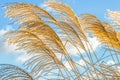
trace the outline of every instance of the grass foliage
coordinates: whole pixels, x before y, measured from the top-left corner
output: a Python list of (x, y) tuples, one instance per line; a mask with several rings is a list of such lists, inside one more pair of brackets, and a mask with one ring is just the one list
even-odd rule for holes
[[(10, 18), (14, 19), (14, 24), (19, 24), (19, 29), (14, 31), (8, 32), (5, 36), (7, 41), (11, 44), (12, 44), (16, 45), (18, 50), (24, 50), (29, 55), (27, 56), (32, 55), (32, 57), (26, 61), (25, 61), (24, 65), (26, 68), (26, 70), (29, 69), (28, 73), (21, 69), (15, 66), (8, 64), (1, 64), (0, 67), (0, 79), (5, 80), (40, 80), (74, 80), (104, 80), (102, 79), (109, 80), (116, 80), (120, 79), (120, 73), (118, 69), (120, 60), (120, 55), (119, 57), (120, 51), (120, 34), (119, 30), (118, 30), (111, 25), (109, 23), (100, 21), (97, 17), (91, 14), (83, 14), (79, 16), (75, 14), (75, 13), (71, 8), (71, 7), (63, 3), (54, 1), (51, 1), (46, 3), (47, 6), (53, 10), (50, 12), (40, 7), (31, 4), (21, 3), (16, 3), (10, 4), (6, 6), (6, 11), (5, 15)], [(110, 11), (109, 10), (108, 15), (108, 16), (113, 23), (116, 24), (113, 26), (120, 26), (120, 19), (119, 21), (120, 12)], [(100, 43), (99, 49), (98, 52), (94, 50), (92, 45), (88, 38), (89, 38), (89, 35), (92, 35), (98, 39)], [(80, 60), (81, 58), (85, 64), (86, 65), (82, 65), (76, 62), (73, 57), (74, 55), (70, 54), (69, 49), (72, 45), (75, 49)], [(107, 65), (105, 62), (106, 59), (110, 59), (114, 61), (115, 63), (111, 65)], [(67, 62), (70, 69), (66, 66), (64, 62)], [(69, 43), (71, 45), (67, 47), (66, 47)], [(101, 53), (99, 50), (102, 50)]]

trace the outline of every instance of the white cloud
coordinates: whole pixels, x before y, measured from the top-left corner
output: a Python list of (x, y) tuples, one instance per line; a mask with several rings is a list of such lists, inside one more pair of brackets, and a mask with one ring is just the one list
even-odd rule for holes
[(18, 55), (17, 61), (20, 62), (18, 61), (23, 62), (24, 62), (30, 58), (31, 56), (32, 58), (32, 55), (28, 55), (24, 53), (25, 54), (23, 54), (19, 56)]
[(53, 1), (59, 1), (57, 0), (44, 0), (44, 2)]
[(50, 11), (48, 12), (53, 11), (54, 11), (52, 8), (47, 5), (47, 2), (51, 1), (49, 2), (55, 2), (59, 0), (44, 0), (44, 4), (41, 4), (40, 7), (41, 7), (47, 11)]
[[(76, 61), (76, 63), (83, 67), (86, 66), (87, 63), (82, 59), (78, 60), (80, 61)], [(72, 70), (72, 69), (68, 61), (64, 61), (63, 63), (68, 70)], [(84, 59), (87, 60), (87, 58)]]
[(65, 66), (68, 70), (72, 70), (72, 69), (68, 61), (64, 61), (66, 62), (63, 62)]
[(7, 32), (12, 31), (10, 30), (15, 30), (11, 27), (13, 26), (7, 25), (5, 29), (1, 29), (0, 32), (0, 36), (2, 36)]
[(96, 50), (100, 44), (100, 40), (99, 42), (98, 39), (95, 37), (91, 37), (93, 38), (88, 38), (89, 41), (94, 51), (95, 50)]
[(1, 30), (0, 31), (0, 35), (2, 35), (6, 33), (7, 31), (3, 29)]
[(68, 43), (67, 42), (66, 46), (65, 46), (69, 54), (73, 55), (77, 55), (77, 53), (80, 53), (78, 51), (72, 44)]
[(82, 59), (77, 62), (77, 63), (82, 66), (86, 66), (86, 62)]
[[(79, 53), (75, 47), (73, 46), (71, 45), (73, 44), (68, 43), (66, 44), (66, 48), (68, 52), (68, 53), (72, 54), (70, 55), (78, 56), (78, 52)], [(89, 37), (88, 39), (94, 51), (97, 49), (100, 44), (100, 43), (97, 39), (96, 37)], [(79, 65), (84, 66), (86, 66), (87, 63), (82, 59), (78, 60), (80, 61), (76, 61)], [(73, 69), (69, 66), (71, 65), (66, 61), (64, 62), (63, 62), (67, 69), (69, 70)], [(80, 49), (81, 53), (85, 53), (85, 51), (83, 51), (83, 50), (79, 48), (79, 51)], [(87, 60), (89, 59), (85, 58), (86, 61), (89, 61)], [(87, 47), (86, 45), (85, 47)], [(65, 43), (65, 42), (64, 41), (64, 43)], [(92, 50), (91, 51), (92, 53)], [(109, 63), (109, 62), (108, 61), (108, 63)]]
[(6, 40), (3, 44), (2, 50), (6, 53), (10, 53), (15, 54), (15, 53), (24, 52), (23, 50), (16, 50), (17, 48), (17, 46), (13, 44), (9, 44)]
[(8, 25), (7, 25), (5, 29), (1, 29), (0, 32), (0, 38), (1, 36), (0, 41), (0, 43), (4, 45), (0, 46), (0, 51), (4, 53), (16, 53), (21, 51), (17, 51), (16, 49), (16, 46), (12, 44), (10, 44), (6, 41), (1, 42), (3, 41), (1, 41), (4, 37), (4, 34), (10, 31), (14, 30), (14, 28), (12, 26)]
[[(81, 53), (85, 53), (85, 51), (83, 49), (79, 48), (78, 47), (79, 51), (75, 48), (72, 44), (68, 43), (67, 42), (66, 47), (67, 51), (72, 55), (78, 55), (78, 54), (80, 50)], [(90, 48), (91, 51), (92, 52), (94, 49), (94, 51), (99, 47), (100, 43), (97, 39), (96, 37), (91, 37), (93, 38), (89, 37), (88, 38), (89, 42), (91, 45), (93, 49), (93, 50), (91, 49)], [(89, 46), (88, 46), (84, 43), (83, 43), (86, 48), (89, 47), (89, 48), (91, 47)]]
[(110, 60), (105, 64), (110, 65), (114, 65), (116, 63), (112, 60)]
[(47, 11), (49, 11), (49, 12), (54, 10), (46, 4), (42, 4), (42, 5), (39, 6), (41, 7)]
[(16, 46), (8, 43), (9, 42), (4, 42), (4, 44), (3, 48), (5, 52), (10, 53), (15, 53), (16, 52), (15, 48), (16, 50)]
[(118, 66), (117, 69), (118, 72), (120, 72), (120, 66)]

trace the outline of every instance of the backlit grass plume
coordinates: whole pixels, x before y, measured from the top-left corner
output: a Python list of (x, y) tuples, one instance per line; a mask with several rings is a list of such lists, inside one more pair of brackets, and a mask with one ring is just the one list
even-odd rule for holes
[(113, 23), (114, 24), (117, 26), (120, 26), (120, 12), (118, 11), (108, 11), (108, 17)]
[[(13, 19), (15, 24), (19, 24), (19, 28), (16, 30), (9, 32), (5, 34), (6, 40), (8, 43), (16, 45), (18, 51), (19, 50), (24, 50), (29, 55), (27, 56), (32, 55), (24, 64), (29, 71), (29, 74), (33, 76), (35, 80), (43, 79), (47, 80), (51, 79), (52, 80), (56, 79), (59, 80), (86, 80), (86, 78), (89, 80), (98, 79), (96, 80), (103, 79), (109, 79), (108, 74), (104, 74), (111, 69), (107, 68), (104, 72), (104, 67), (99, 65), (106, 58), (112, 58), (112, 59), (116, 64), (119, 63), (119, 58), (118, 54), (120, 50), (120, 32), (117, 31), (108, 23), (100, 21), (97, 17), (91, 14), (85, 14), (78, 16), (75, 13), (71, 8), (71, 7), (63, 3), (59, 2), (50, 1), (46, 3), (49, 7), (53, 9), (50, 13), (40, 7), (31, 4), (21, 3), (16, 3), (10, 4), (6, 6), (6, 11), (5, 15), (8, 17)], [(101, 43), (100, 45), (105, 47), (105, 51), (100, 53), (97, 53), (93, 48), (90, 41), (89, 40), (89, 36), (86, 34), (91, 34), (95, 36), (99, 41)], [(80, 63), (76, 62), (73, 56), (75, 56), (74, 54), (70, 54), (70, 50), (71, 46), (73, 49), (74, 47), (77, 52), (77, 57), (86, 65), (81, 65)], [(115, 75), (110, 75), (110, 79), (111, 78), (115, 77)], [(109, 52), (109, 56), (105, 54)], [(67, 67), (65, 63), (69, 63), (67, 65)], [(6, 68), (2, 70), (8, 70)], [(2, 75), (0, 75), (1, 77), (5, 77)], [(104, 47), (100, 47), (100, 49), (102, 48)], [(13, 75), (9, 75), (9, 77), (11, 76)], [(28, 79), (32, 80), (32, 78)], [(117, 61), (115, 59), (116, 57)], [(96, 56), (99, 55), (101, 56)]]
[[(33, 70), (35, 68), (39, 69), (40, 68), (41, 65), (43, 71), (44, 68), (46, 69), (45, 66), (51, 65), (57, 65), (59, 70), (59, 65), (63, 65), (62, 66), (64, 70), (64, 66), (62, 62), (58, 60), (59, 59), (55, 56), (58, 54), (64, 55), (65, 57), (68, 61), (74, 72), (77, 76), (78, 73), (75, 73), (76, 71), (79, 72), (78, 71), (74, 62), (69, 55), (63, 44), (61, 40), (54, 31), (49, 25), (45, 24), (42, 18), (44, 17), (43, 14), (47, 16), (48, 15), (51, 17), (48, 17), (55, 21), (49, 14), (49, 13), (44, 14), (37, 13), (39, 12), (39, 8), (34, 6), (34, 5), (27, 4), (21, 3), (16, 3), (18, 4), (8, 5), (7, 8), (6, 15), (11, 18), (15, 18), (17, 19), (17, 23), (20, 23), (20, 29), (12, 32), (7, 33), (6, 36), (8, 39), (8, 41), (9, 43), (17, 45), (19, 50), (22, 49), (26, 51), (28, 53), (36, 53), (40, 54), (41, 57), (42, 55), (43, 61), (42, 59), (38, 59), (41, 60), (39, 61), (44, 63), (45, 56), (48, 56), (48, 62), (42, 65), (42, 64), (38, 66), (39, 65), (34, 66)], [(19, 13), (12, 14), (11, 15), (12, 11), (16, 11)], [(41, 12), (45, 12), (43, 9)], [(26, 17), (29, 15), (31, 17)], [(52, 66), (51, 67), (54, 69), (54, 67)], [(39, 72), (39, 70), (38, 69), (38, 74)], [(36, 70), (35, 73), (37, 73)], [(31, 14), (34, 13), (33, 15)], [(43, 65), (44, 67), (42, 67)], [(33, 60), (34, 62), (34, 59)]]
[(117, 36), (117, 33), (111, 25), (107, 23), (103, 22), (102, 23), (99, 19), (98, 20), (96, 16), (89, 14), (83, 14), (85, 15), (81, 15), (80, 18), (81, 24), (83, 28), (84, 31), (88, 33), (93, 33), (93, 35), (97, 37), (101, 42), (102, 43), (103, 43), (110, 47), (111, 49), (112, 47), (117, 49), (120, 50), (120, 42)]

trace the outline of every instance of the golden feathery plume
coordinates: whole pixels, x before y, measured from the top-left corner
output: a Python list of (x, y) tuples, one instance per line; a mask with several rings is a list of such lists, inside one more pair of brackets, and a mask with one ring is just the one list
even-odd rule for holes
[(108, 11), (108, 17), (116, 26), (120, 26), (120, 12), (118, 11)]
[[(67, 5), (63, 3), (59, 2), (47, 2), (47, 5), (52, 8), (54, 9), (52, 10), (54, 10), (61, 14), (61, 16), (57, 19), (60, 21), (66, 22), (67, 23), (71, 25), (74, 29), (77, 33), (77, 35), (78, 33), (80, 37), (86, 41), (86, 37), (83, 32), (81, 28), (80, 23), (78, 18), (72, 9)], [(73, 27), (73, 26), (74, 26), (75, 27)]]
[(6, 14), (5, 15), (11, 18), (15, 18), (19, 19), (15, 22), (18, 23), (23, 23), (29, 21), (37, 20), (41, 20), (41, 17), (43, 17), (55, 20), (54, 17), (51, 16), (48, 12), (41, 8), (37, 6), (31, 4), (19, 3), (15, 3), (11, 4), (6, 7), (7, 9), (6, 10)]
[[(76, 70), (76, 66), (67, 52), (61, 40), (55, 32), (49, 25), (45, 24), (42, 18), (46, 15), (47, 18), (49, 13), (43, 13), (44, 11), (40, 11), (42, 14), (38, 13), (39, 11), (39, 8), (35, 6), (30, 4), (18, 3), (16, 4), (12, 4), (7, 6), (7, 8), (6, 15), (11, 18), (15, 18), (17, 19), (17, 23), (20, 23), (20, 29), (12, 32), (10, 32), (6, 34), (6, 38), (7, 38), (9, 43), (13, 43), (13, 44), (17, 45), (17, 46), (19, 50), (22, 49), (26, 51), (28, 52), (26, 53), (39, 53), (40, 57), (42, 56), (45, 59), (42, 55), (46, 54), (46, 56), (50, 59), (48, 63), (44, 63), (43, 65), (39, 65), (34, 62), (34, 59), (32, 59), (34, 63), (33, 71), (31, 72), (36, 73), (37, 75), (36, 70), (41, 67), (44, 68), (39, 70), (38, 71), (39, 74), (40, 70), (46, 69), (45, 66), (52, 65), (50, 69), (55, 65), (58, 66), (59, 64), (61, 69), (61, 64), (63, 68), (64, 67), (63, 63), (56, 57), (56, 54), (60, 53), (62, 55), (66, 56), (70, 63), (74, 71), (78, 71)], [(53, 19), (55, 21), (50, 15), (49, 14), (49, 18)], [(38, 62), (44, 61), (40, 59), (38, 59), (39, 60)], [(14, 12), (14, 11), (17, 13), (12, 14), (10, 14)], [(30, 66), (32, 66), (31, 63)], [(25, 20), (22, 19), (24, 18)], [(44, 16), (42, 15), (44, 14)], [(42, 67), (43, 66), (45, 67)], [(38, 75), (37, 76), (38, 78)]]
[(119, 50), (120, 50), (120, 43), (118, 39), (117, 40), (117, 35), (115, 30), (114, 30), (110, 24), (104, 22), (100, 22), (97, 18), (96, 16), (89, 14), (84, 14), (86, 15), (81, 15), (81, 18), (80, 19), (83, 30), (88, 33), (93, 33), (93, 35), (94, 35), (103, 43), (104, 43), (113, 48), (115, 48)]
[[(7, 33), (6, 36), (8, 38), (8, 42), (12, 44), (15, 44), (16, 45), (18, 50), (24, 50), (29, 54), (34, 54), (38, 56), (40, 58), (35, 57), (35, 60), (34, 58), (30, 58), (30, 60), (26, 61), (25, 65), (28, 67), (32, 67), (32, 75), (33, 73), (36, 78), (40, 75), (38, 73), (43, 70), (46, 69), (45, 67), (52, 64), (53, 65), (49, 67), (52, 67), (48, 69), (50, 69), (55, 67), (55, 64), (57, 68), (57, 65), (60, 65), (62, 69), (63, 65), (62, 62), (60, 62), (52, 50), (48, 47), (44, 43), (40, 38), (39, 36), (35, 34), (30, 32), (31, 31), (21, 30), (17, 30), (19, 31), (15, 31)], [(43, 69), (39, 69), (38, 71), (38, 68), (42, 68)], [(37, 63), (39, 64), (36, 64)], [(36, 70), (37, 69), (37, 72)], [(37, 74), (39, 75), (36, 75)]]

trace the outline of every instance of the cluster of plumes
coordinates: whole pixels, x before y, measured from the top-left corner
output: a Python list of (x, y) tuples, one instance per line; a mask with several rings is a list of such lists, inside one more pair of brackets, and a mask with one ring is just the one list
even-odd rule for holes
[[(29, 57), (29, 55), (34, 55), (24, 63), (27, 68), (27, 69), (31, 69), (29, 74), (33, 76), (34, 79), (42, 78), (47, 79), (51, 78), (52, 75), (56, 75), (53, 77), (57, 79), (74, 80), (84, 80), (86, 76), (89, 80), (91, 75), (93, 79), (104, 79), (103, 78), (107, 79), (109, 74), (103, 74), (106, 73), (101, 71), (95, 67), (94, 62), (90, 53), (89, 53), (92, 48), (92, 44), (91, 46), (90, 43), (87, 38), (87, 34), (93, 34), (101, 42), (101, 46), (102, 44), (106, 45), (108, 49), (115, 49), (116, 53), (118, 51), (119, 53), (120, 49), (120, 32), (118, 32), (109, 24), (105, 22), (101, 22), (96, 16), (89, 14), (85, 14), (81, 15), (78, 17), (71, 8), (67, 5), (63, 3), (59, 2), (47, 2), (47, 5), (52, 8), (54, 13), (56, 14), (54, 17), (49, 13), (43, 9), (37, 6), (31, 4), (21, 3), (17, 3), (11, 4), (6, 7), (6, 16), (15, 20), (14, 24), (15, 23), (20, 24), (20, 25), (19, 29), (11, 32), (8, 32), (5, 36), (10, 44), (12, 44), (16, 45), (18, 50), (25, 50)], [(66, 43), (67, 45), (68, 43), (75, 47), (78, 51), (80, 56), (87, 65), (85, 66), (81, 66), (74, 61), (68, 51), (66, 47)], [(118, 25), (119, 25), (119, 20), (115, 22), (114, 18), (115, 13), (114, 12), (110, 12), (109, 14), (113, 22), (114, 22)], [(69, 71), (65, 65), (63, 64), (63, 60), (66, 60), (69, 64), (72, 70), (73, 71)], [(81, 50), (84, 50), (88, 57), (89, 61), (86, 61), (86, 60), (81, 53)], [(81, 67), (86, 71), (84, 72), (80, 72), (79, 68)], [(56, 32), (57, 30), (53, 30), (52, 26), (59, 30)], [(65, 57), (63, 58), (58, 58), (57, 55)], [(98, 59), (95, 53), (94, 55), (97, 60), (99, 60)], [(11, 80), (13, 80), (12, 78), (14, 78), (14, 74), (13, 73), (13, 77), (11, 77)], [(5, 76), (0, 74), (0, 77)], [(93, 78), (93, 76), (98, 76), (95, 78)], [(93, 71), (96, 74), (92, 74)], [(102, 65), (100, 68), (103, 69)], [(62, 38), (61, 36), (60, 34), (62, 34)], [(90, 47), (86, 47), (86, 45), (88, 46)], [(110, 75), (113, 76), (115, 75)]]
[(91, 33), (98, 38), (101, 42), (105, 44), (109, 47), (112, 48), (117, 48), (115, 49), (120, 50), (120, 36), (119, 38), (120, 32), (115, 31), (115, 29), (109, 24), (105, 22), (100, 22), (102, 21), (98, 20), (96, 16), (89, 14), (83, 14), (85, 15), (81, 15), (80, 18), (81, 26), (82, 26), (84, 31), (87, 33)]

